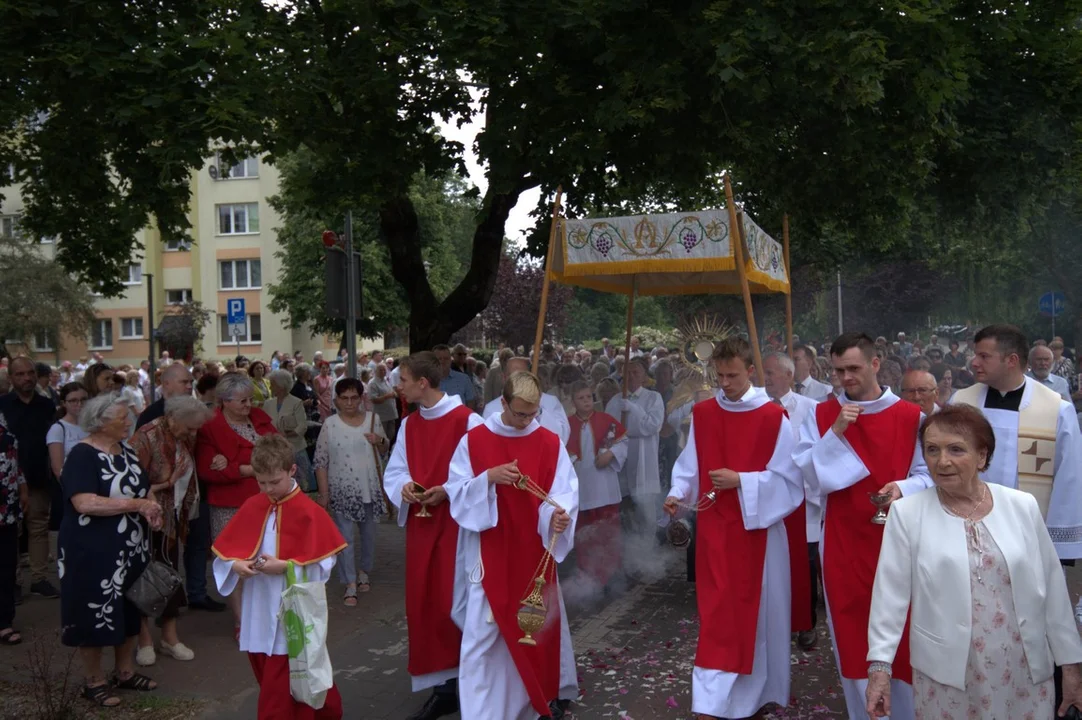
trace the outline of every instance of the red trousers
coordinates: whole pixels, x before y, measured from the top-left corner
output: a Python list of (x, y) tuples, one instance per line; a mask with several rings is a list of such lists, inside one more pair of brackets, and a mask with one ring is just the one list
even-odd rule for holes
[(616, 572), (622, 567), (622, 535), (620, 511), (620, 504), (615, 504), (579, 512), (575, 541), (578, 568), (601, 585), (605, 586)]
[(248, 653), (250, 663), (260, 688), (257, 720), (340, 720), (343, 716), (342, 699), (336, 686), (332, 686), (327, 694), (324, 706), (318, 710), (295, 700), (290, 693), (288, 655), (267, 655), (259, 653)]

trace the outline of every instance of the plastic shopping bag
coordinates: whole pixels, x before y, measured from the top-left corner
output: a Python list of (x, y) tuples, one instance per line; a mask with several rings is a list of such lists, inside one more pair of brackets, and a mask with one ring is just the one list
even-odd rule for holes
[(298, 581), (294, 563), (289, 562), (286, 571), (287, 588), (283, 591), (279, 617), (283, 621), (286, 632), (290, 674), (290, 691), (293, 698), (315, 709), (323, 708), (327, 692), (333, 686), (333, 672), (326, 644), (328, 611), (324, 582), (306, 582), (306, 570), (302, 567), (303, 579)]

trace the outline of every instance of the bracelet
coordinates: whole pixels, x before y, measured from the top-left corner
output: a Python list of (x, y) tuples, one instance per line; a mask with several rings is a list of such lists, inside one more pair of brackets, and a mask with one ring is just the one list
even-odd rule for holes
[(882, 672), (887, 673), (888, 677), (892, 677), (892, 665), (889, 663), (878, 661), (869, 663), (868, 670), (869, 675), (876, 672)]

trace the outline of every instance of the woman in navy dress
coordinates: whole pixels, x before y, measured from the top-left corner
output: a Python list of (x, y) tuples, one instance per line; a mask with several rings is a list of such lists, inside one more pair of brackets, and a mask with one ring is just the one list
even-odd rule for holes
[(62, 643), (79, 649), (86, 676), (83, 697), (106, 708), (120, 704), (120, 698), (110, 691), (102, 670), (102, 648), (114, 648), (115, 668), (112, 685), (121, 690), (153, 690), (157, 685), (152, 679), (134, 672), (134, 647), (141, 625), (141, 613), (124, 595), (148, 564), (150, 529), (160, 529), (162, 520), (161, 506), (149, 496), (150, 482), (126, 441), (131, 427), (131, 412), (119, 394), (105, 393), (87, 402), (80, 415), (80, 424), (89, 436), (72, 448), (60, 477), (65, 499), (63, 520), (60, 527), (58, 561), (61, 590)]

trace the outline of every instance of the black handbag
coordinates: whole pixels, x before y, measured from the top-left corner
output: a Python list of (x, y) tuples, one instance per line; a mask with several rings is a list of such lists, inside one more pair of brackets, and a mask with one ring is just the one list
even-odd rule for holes
[(171, 565), (152, 559), (140, 575), (125, 593), (125, 598), (138, 608), (146, 617), (156, 619), (160, 618), (172, 599), (182, 586), (182, 578)]

